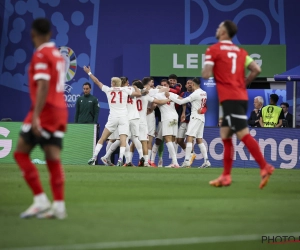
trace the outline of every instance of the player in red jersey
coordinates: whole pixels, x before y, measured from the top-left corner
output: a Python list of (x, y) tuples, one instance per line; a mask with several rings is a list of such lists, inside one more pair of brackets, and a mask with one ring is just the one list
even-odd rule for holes
[[(32, 22), (31, 37), (36, 50), (33, 55), (29, 69), (29, 84), (31, 103), (31, 108), (24, 121), (16, 150), (14, 153), (14, 157), (19, 166), (25, 180), (34, 194), (34, 203), (24, 212), (20, 214), (21, 218), (27, 218), (35, 216), (39, 218), (53, 218), (64, 219), (66, 216), (66, 212), (64, 200), (64, 175), (60, 159), (60, 154), (62, 146), (62, 139), (66, 130), (67, 119), (68, 115), (66, 104), (64, 98), (65, 66), (65, 62), (54, 43), (50, 42), (51, 34), (51, 26), (49, 20), (40, 17)], [(38, 173), (37, 169), (31, 161), (29, 156), (32, 150), (39, 143), (44, 152), (47, 165), (50, 175), (50, 183), (54, 201), (52, 206), (43, 190)]]
[[(260, 68), (247, 53), (245, 50), (233, 44), (231, 40), (237, 32), (237, 26), (231, 21), (228, 20), (221, 23), (217, 29), (216, 36), (219, 42), (209, 47), (206, 52), (205, 59), (205, 65), (202, 72), (202, 77), (206, 79), (210, 77), (213, 73), (216, 80), (218, 96), (223, 109), (223, 121), (221, 126), (220, 133), (224, 146), (224, 170), (222, 175), (216, 180), (210, 181), (210, 185), (218, 187), (223, 186), (229, 186), (231, 183), (231, 172), (233, 160), (233, 154), (234, 150), (231, 136), (235, 133), (238, 139), (242, 141), (245, 145), (260, 167), (261, 181), (260, 188), (264, 188), (275, 168), (266, 162), (255, 139), (249, 133), (246, 114), (247, 110), (248, 97), (246, 87), (250, 83), (254, 80), (257, 75), (261, 72)], [(250, 70), (250, 74), (245, 79), (245, 67)]]

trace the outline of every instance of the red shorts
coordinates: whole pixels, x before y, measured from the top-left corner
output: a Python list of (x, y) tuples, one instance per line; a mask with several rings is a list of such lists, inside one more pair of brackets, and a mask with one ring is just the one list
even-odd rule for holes
[[(68, 112), (67, 107), (63, 108), (59, 108), (46, 103), (39, 117), (40, 119), (41, 127), (45, 130), (51, 133), (53, 133), (57, 131), (65, 132), (66, 130), (67, 123), (68, 117)], [(26, 117), (24, 121), (24, 124), (31, 124), (32, 122), (33, 111), (33, 107), (32, 107)]]

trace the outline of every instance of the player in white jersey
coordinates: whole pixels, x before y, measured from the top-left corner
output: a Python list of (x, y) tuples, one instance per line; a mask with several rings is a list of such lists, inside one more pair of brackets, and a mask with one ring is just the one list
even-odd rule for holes
[(208, 161), (207, 150), (202, 140), (203, 139), (203, 135), (205, 120), (205, 116), (201, 110), (206, 107), (207, 93), (200, 88), (200, 81), (196, 78), (192, 79), (194, 92), (187, 97), (183, 99), (177, 99), (180, 97), (177, 95), (166, 95), (168, 98), (180, 105), (185, 104), (189, 102), (192, 104), (192, 110), (188, 127), (186, 134), (187, 134), (186, 152), (185, 159), (181, 167), (190, 167), (190, 159), (192, 148), (192, 143), (194, 138), (196, 138), (197, 143), (202, 154), (204, 159), (204, 164), (200, 167), (203, 168), (210, 167), (210, 162)]
[[(156, 122), (154, 109), (156, 105), (152, 103), (149, 102), (148, 104), (147, 111), (147, 116), (146, 116), (148, 132), (148, 143), (147, 141), (148, 147), (148, 154), (149, 158), (151, 156), (153, 139), (155, 136), (155, 132)], [(150, 77), (149, 88), (150, 91), (151, 89), (152, 95), (149, 92), (149, 95), (153, 97), (153, 96), (155, 93), (153, 92), (154, 88), (154, 81), (152, 77)], [(145, 79), (144, 77), (143, 81)]]
[[(177, 161), (177, 157), (175, 151), (175, 139), (177, 135), (178, 131), (178, 115), (176, 111), (174, 102), (167, 102), (167, 104), (163, 105), (158, 105), (159, 108), (161, 113), (161, 123), (162, 135), (165, 141), (170, 155), (172, 159), (172, 163), (170, 167), (178, 168), (179, 166)], [(167, 99), (164, 93), (159, 93), (155, 95), (155, 99), (162, 100)], [(169, 98), (171, 96), (176, 99), (178, 95), (177, 95), (173, 93), (168, 93)]]
[(120, 87), (121, 85), (121, 78), (113, 77), (111, 81), (111, 87), (102, 84), (91, 72), (89, 67), (84, 66), (84, 70), (91, 78), (96, 85), (98, 85), (101, 90), (106, 93), (110, 110), (109, 117), (101, 136), (97, 144), (92, 158), (88, 162), (89, 165), (93, 165), (96, 160), (98, 154), (103, 146), (104, 143), (111, 134), (118, 128), (120, 139), (120, 152), (117, 166), (122, 166), (123, 157), (125, 152), (126, 140), (127, 136), (129, 132), (129, 128), (128, 119), (125, 119), (128, 115), (126, 104), (127, 104), (127, 99), (129, 95), (134, 96), (140, 96), (140, 93), (131, 88)]
[[(144, 156), (143, 157), (145, 161), (143, 166), (150, 166), (148, 162), (148, 144), (147, 146), (148, 138), (148, 130), (146, 118), (147, 114), (148, 102), (163, 105), (171, 101), (165, 97), (164, 100), (158, 100), (152, 97), (148, 94), (144, 95), (140, 96), (142, 97), (137, 97), (137, 108), (139, 112), (140, 116), (139, 135), (139, 139), (142, 143)], [(140, 81), (136, 81), (132, 84), (136, 86), (140, 89), (143, 89), (148, 91), (150, 90), (150, 86), (151, 78), (147, 77), (145, 77), (142, 82)], [(131, 149), (132, 153), (134, 149), (134, 147), (133, 146)], [(156, 91), (158, 93), (159, 91), (160, 90)], [(164, 95), (164, 93), (161, 94)], [(143, 165), (138, 165), (141, 166)]]

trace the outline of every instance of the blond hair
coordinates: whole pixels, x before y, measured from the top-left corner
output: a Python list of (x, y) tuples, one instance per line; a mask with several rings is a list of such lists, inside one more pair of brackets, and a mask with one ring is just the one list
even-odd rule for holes
[(122, 82), (120, 78), (116, 77), (112, 77), (111, 79), (111, 83), (114, 84), (114, 87), (120, 87), (121, 86), (121, 82)]

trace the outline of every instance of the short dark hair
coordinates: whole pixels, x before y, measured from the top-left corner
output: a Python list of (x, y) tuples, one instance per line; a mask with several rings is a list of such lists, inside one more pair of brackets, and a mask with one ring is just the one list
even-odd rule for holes
[(123, 85), (128, 81), (128, 77), (122, 76), (124, 77), (120, 77), (121, 81), (121, 85)]
[(285, 102), (284, 102), (280, 104), (280, 106), (283, 105), (287, 107), (288, 108), (289, 108), (289, 104)]
[(154, 78), (152, 77), (149, 78), (154, 81)]
[(51, 29), (51, 24), (48, 19), (44, 18), (38, 18), (33, 21), (32, 26), (31, 28), (38, 34), (44, 36), (50, 33)]
[(144, 77), (142, 80), (142, 82), (143, 86), (147, 85), (151, 80), (151, 78), (149, 77)]
[(91, 88), (91, 84), (88, 82), (87, 82), (83, 84), (83, 86), (86, 85), (90, 86), (88, 87)]
[(271, 94), (270, 96), (270, 100), (271, 100), (276, 104), (278, 102), (279, 98), (277, 94)]
[(223, 23), (223, 24), (227, 31), (229, 37), (232, 38), (235, 36), (238, 30), (238, 29), (235, 23), (230, 20), (225, 20)]
[(133, 86), (134, 84), (137, 88), (141, 89), (145, 88), (144, 87), (143, 83), (139, 80), (135, 80), (137, 81), (133, 81), (132, 84)]
[(197, 78), (193, 78), (192, 81), (193, 82), (198, 85), (200, 85), (200, 80)]
[(173, 79), (177, 80), (177, 75), (173, 74), (171, 74), (170, 76), (169, 74), (169, 79)]
[[(162, 79), (160, 82), (160, 83), (165, 82), (167, 82), (168, 85), (170, 85), (170, 83), (168, 79)], [(171, 79), (173, 79), (172, 77)]]

